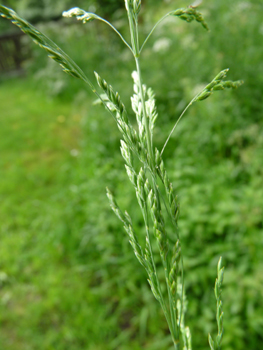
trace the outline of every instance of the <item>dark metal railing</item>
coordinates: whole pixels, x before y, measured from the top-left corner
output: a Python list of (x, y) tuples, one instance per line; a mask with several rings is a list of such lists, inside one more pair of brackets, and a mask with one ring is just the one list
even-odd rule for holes
[(0, 72), (7, 73), (15, 71), (21, 71), (22, 69), (23, 54), (22, 49), (22, 44), (21, 39), (24, 34), (25, 33), (19, 32), (15, 33), (11, 33), (0, 35)]

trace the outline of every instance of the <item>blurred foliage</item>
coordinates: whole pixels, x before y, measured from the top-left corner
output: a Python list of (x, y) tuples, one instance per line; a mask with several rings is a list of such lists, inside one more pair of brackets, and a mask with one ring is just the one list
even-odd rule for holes
[(28, 20), (33, 23), (36, 23), (42, 21), (48, 21), (60, 18), (63, 11), (67, 10), (73, 7), (80, 7), (92, 12), (98, 10), (104, 15), (111, 17), (115, 11), (121, 9), (119, 8), (124, 8), (124, 1), (120, 0), (92, 0), (88, 2), (85, 0), (62, 0), (54, 2), (53, 0), (20, 0), (19, 2), (12, 0), (6, 0), (2, 1), (2, 5), (8, 6), (16, 10), (20, 15)]
[[(1, 230), (0, 265), (0, 314), (2, 347), (9, 350), (33, 349), (58, 350), (169, 349), (171, 345), (163, 316), (148, 287), (144, 273), (134, 257), (123, 229), (109, 208), (104, 188), (108, 186), (117, 193), (120, 206), (128, 209), (134, 219), (137, 230), (143, 233), (142, 224), (134, 195), (128, 183), (119, 151), (119, 134), (113, 120), (104, 110), (92, 105), (93, 95), (78, 80), (68, 77), (38, 48), (32, 45), (32, 57), (25, 65), (29, 77), (18, 80), (0, 80), (1, 129), (0, 146), (1, 150), (0, 213)], [(262, 1), (213, 1), (200, 7), (212, 31), (207, 33), (197, 24), (187, 24), (177, 19), (168, 20), (159, 27), (147, 44), (142, 59), (145, 82), (156, 92), (159, 115), (156, 131), (156, 145), (161, 148), (178, 115), (195, 94), (221, 70), (229, 67), (229, 79), (243, 79), (246, 83), (237, 91), (216, 93), (206, 101), (194, 104), (177, 128), (164, 153), (167, 169), (177, 189), (181, 205), (179, 225), (184, 248), (186, 287), (189, 311), (187, 321), (193, 332), (193, 349), (208, 349), (207, 332), (215, 333), (215, 304), (213, 289), (218, 258), (222, 254), (226, 270), (223, 294), (225, 317), (225, 331), (223, 348), (227, 350), (260, 349), (263, 339), (263, 259), (263, 142), (262, 97), (263, 92)], [(132, 86), (130, 74), (134, 66), (130, 53), (119, 40), (104, 24), (95, 22), (84, 25), (64, 18), (63, 20), (37, 25), (72, 56), (91, 78), (94, 69), (119, 91), (128, 107)], [(142, 9), (142, 40), (155, 22), (174, 6), (173, 1), (148, 1)], [(124, 11), (115, 11), (112, 18), (117, 27), (128, 40), (127, 23)], [(176, 7), (188, 5), (188, 1), (177, 1)], [(68, 7), (76, 6), (76, 2), (64, 1)], [(53, 4), (53, 9), (62, 6), (62, 1)]]

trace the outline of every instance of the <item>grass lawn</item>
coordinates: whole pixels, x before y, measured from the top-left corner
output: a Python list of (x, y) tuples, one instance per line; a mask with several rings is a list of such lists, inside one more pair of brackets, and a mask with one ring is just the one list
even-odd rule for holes
[[(0, 192), (1, 206), (0, 218), (1, 226), (0, 266), (1, 324), (1, 348), (6, 349), (64, 349), (68, 346), (72, 349), (80, 349), (79, 345), (89, 332), (98, 333), (97, 325), (101, 318), (105, 319), (106, 308), (102, 311), (96, 308), (98, 297), (90, 294), (87, 285), (90, 281), (89, 274), (85, 269), (77, 268), (67, 248), (74, 252), (74, 247), (70, 247), (75, 233), (70, 221), (74, 220), (78, 221), (78, 215), (74, 218), (71, 210), (72, 200), (79, 206), (77, 193), (80, 177), (78, 173), (81, 144), (83, 136), (80, 125), (84, 116), (75, 112), (70, 103), (50, 100), (43, 95), (29, 79), (22, 78), (3, 82), (0, 86), (1, 126), (0, 148), (1, 152), (0, 166), (1, 170)], [(94, 177), (91, 168), (87, 167), (86, 177)], [(96, 313), (98, 323), (91, 320)], [(79, 208), (74, 208), (74, 214), (78, 213)]]

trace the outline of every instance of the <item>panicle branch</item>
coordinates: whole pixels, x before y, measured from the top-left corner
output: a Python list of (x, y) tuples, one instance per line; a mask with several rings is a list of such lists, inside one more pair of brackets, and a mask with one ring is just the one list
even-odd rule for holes
[[(128, 117), (126, 109), (122, 101), (118, 92), (114, 92), (112, 86), (108, 84), (105, 80), (100, 77), (98, 73), (94, 72), (97, 82), (100, 87), (104, 92), (107, 98), (106, 103), (110, 103), (110, 107), (113, 112), (116, 111), (116, 115), (115, 119), (120, 130), (126, 143), (131, 145), (133, 150), (135, 150), (139, 157), (142, 155), (141, 148), (140, 144), (139, 144), (137, 135), (136, 131), (131, 124)], [(104, 100), (105, 102), (105, 97)]]

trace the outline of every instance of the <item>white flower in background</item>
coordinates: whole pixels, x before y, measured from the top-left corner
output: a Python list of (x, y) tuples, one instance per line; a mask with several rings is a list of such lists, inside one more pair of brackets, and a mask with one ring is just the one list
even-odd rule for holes
[(182, 37), (182, 41), (181, 41), (183, 46), (186, 48), (192, 47), (190, 48), (195, 49), (199, 46), (198, 45), (196, 41), (195, 42), (195, 37), (191, 34), (187, 35), (186, 35)]
[(168, 38), (161, 38), (156, 41), (155, 42), (153, 46), (153, 50), (154, 52), (167, 51), (171, 45), (171, 40)]
[(77, 157), (79, 155), (79, 151), (77, 149), (73, 149), (70, 151), (70, 155), (74, 157)]
[(239, 10), (241, 10), (242, 11), (250, 8), (251, 6), (251, 2), (247, 1), (244, 1), (237, 4), (238, 11)]

